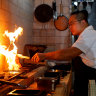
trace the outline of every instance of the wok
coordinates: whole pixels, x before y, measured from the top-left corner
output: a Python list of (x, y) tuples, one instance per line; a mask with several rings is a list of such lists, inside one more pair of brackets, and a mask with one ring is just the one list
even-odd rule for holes
[(45, 4), (42, 4), (38, 6), (37, 7), (35, 10), (34, 14), (36, 19), (40, 22), (44, 23), (49, 21), (53, 16), (53, 10), (49, 5)]

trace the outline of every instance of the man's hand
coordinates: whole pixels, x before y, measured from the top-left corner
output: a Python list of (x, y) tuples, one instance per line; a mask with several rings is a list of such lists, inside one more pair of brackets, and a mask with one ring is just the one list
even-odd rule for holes
[(45, 59), (44, 53), (36, 53), (31, 59), (32, 62), (39, 62)]

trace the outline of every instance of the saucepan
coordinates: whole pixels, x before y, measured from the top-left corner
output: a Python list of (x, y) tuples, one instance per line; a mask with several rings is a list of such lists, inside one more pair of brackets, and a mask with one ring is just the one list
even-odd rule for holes
[(60, 69), (56, 68), (51, 68), (49, 69), (54, 71), (53, 72), (55, 71), (59, 73), (60, 77), (62, 77), (66, 76), (68, 72), (65, 70)]
[(55, 90), (57, 82), (57, 78), (47, 77), (38, 77), (34, 80), (37, 82), (37, 86), (39, 90), (45, 90), (47, 92), (51, 92)]
[(53, 70), (49, 69), (51, 70), (47, 70), (44, 74), (45, 77), (50, 77), (57, 78), (57, 82), (55, 83), (59, 84), (60, 80), (60, 71), (58, 70), (51, 69)]

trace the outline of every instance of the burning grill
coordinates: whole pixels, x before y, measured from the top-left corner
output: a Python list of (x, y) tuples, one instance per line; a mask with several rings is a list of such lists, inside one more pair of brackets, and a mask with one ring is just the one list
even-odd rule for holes
[[(24, 94), (27, 92), (31, 93), (28, 95), (29, 94), (24, 95), (18, 95), (21, 96), (31, 96), (30, 94), (34, 91), (30, 90), (27, 90), (29, 87), (30, 89), (30, 85), (32, 85), (33, 81), (34, 83), (37, 77), (40, 77), (40, 78), (38, 78), (39, 82), (38, 84), (37, 82), (37, 89), (41, 88), (45, 87), (44, 86), (41, 87), (42, 80), (40, 79), (42, 78), (43, 80), (47, 82), (47, 81), (49, 82), (50, 81), (50, 84), (47, 84), (49, 85), (52, 84), (52, 86), (47, 87), (46, 85), (46, 88), (48, 89), (48, 88), (51, 89), (51, 88), (49, 88), (50, 87), (52, 87), (52, 89), (53, 90), (49, 90), (51, 91), (56, 89), (55, 88), (55, 84), (56, 86), (58, 80), (58, 84), (60, 79), (61, 78), (58, 79), (57, 77), (61, 77), (56, 75), (56, 77), (53, 76), (49, 76), (49, 72), (45, 77), (45, 78), (42, 77), (47, 70), (48, 68), (49, 67), (44, 65), (47, 63), (43, 61), (36, 64), (33, 64), (29, 58), (33, 58), (31, 57), (37, 52), (41, 52), (39, 53), (45, 52), (43, 51), (47, 48), (46, 47), (45, 45), (33, 45), (29, 44), (25, 45), (24, 50), (24, 52), (23, 56), (22, 54), (17, 54), (17, 48), (15, 44), (15, 40), (22, 31), (22, 28), (17, 29), (14, 33), (8, 33), (8, 31), (5, 32), (5, 34), (10, 40), (10, 44), (8, 48), (6, 46), (0, 45), (0, 53), (4, 55), (6, 58), (7, 64), (8, 62), (7, 71), (6, 69), (1, 72), (0, 73), (0, 96), (16, 96), (14, 95), (7, 95), (9, 92), (15, 89), (23, 89), (21, 90), (17, 90), (13, 92), (25, 92)], [(36, 96), (44, 96), (46, 95), (42, 95), (43, 93), (41, 91), (37, 90), (35, 90), (35, 94), (37, 91), (39, 95), (33, 95)], [(50, 79), (48, 78), (51, 77), (56, 79)], [(47, 90), (45, 90), (48, 92), (50, 91)], [(54, 72), (50, 73), (52, 74)], [(53, 86), (53, 85), (54, 85), (54, 89)], [(40, 95), (41, 92), (42, 94)], [(46, 79), (48, 79), (50, 80), (48, 80)], [(26, 90), (26, 92), (24, 91)]]
[[(13, 70), (9, 71), (6, 71), (1, 74), (0, 75), (0, 94), (3, 94), (1, 95), (0, 96), (8, 96), (6, 95), (10, 92), (12, 91), (15, 94), (15, 93), (16, 92), (20, 92), (24, 93), (25, 91), (32, 92), (34, 89), (34, 88), (31, 87), (33, 89), (30, 89), (30, 86), (30, 85), (34, 83), (36, 79), (37, 78), (41, 76), (41, 77), (45, 75), (44, 74), (50, 69), (46, 66), (42, 66), (47, 62), (42, 62), (42, 65), (41, 63), (39, 64), (29, 64), (31, 63), (27, 64), (27, 63), (22, 66), (23, 67), (19, 70), (21, 71), (11, 71)], [(67, 68), (68, 71), (70, 69), (68, 66), (68, 69), (65, 64), (65, 67), (62, 68)], [(38, 96), (44, 96), (42, 95), (35, 95)], [(34, 91), (38, 91), (38, 89), (35, 89), (36, 90)], [(30, 95), (26, 94), (28, 95), (26, 96), (32, 96)], [(50, 77), (46, 77), (44, 78), (48, 78)], [(17, 90), (13, 90), (15, 89), (19, 89)], [(51, 83), (54, 84), (54, 83), (55, 82)], [(17, 94), (16, 96), (19, 96)], [(46, 85), (45, 82), (44, 84)], [(52, 87), (53, 89), (53, 84)], [(49, 92), (48, 89), (47, 91)], [(9, 96), (11, 96), (11, 95), (8, 95)], [(12, 96), (15, 96), (15, 95), (13, 95)], [(27, 95), (22, 95), (25, 96)], [(60, 68), (59, 66), (58, 68)], [(22, 96), (21, 94), (20, 96)], [(14, 92), (13, 91), (16, 91)]]
[[(32, 64), (31, 65), (29, 64), (28, 63), (29, 66), (26, 66), (25, 68), (25, 66), (21, 68), (21, 71), (8, 71), (4, 72), (1, 74), (0, 75), (0, 94), (3, 94), (1, 95), (0, 96), (8, 96), (6, 94), (14, 89), (17, 89), (15, 88), (20, 89), (24, 89), (28, 88), (28, 86), (34, 82), (34, 78), (38, 76), (40, 76), (45, 72), (47, 68), (43, 67), (45, 66), (34, 64), (36, 65)], [(30, 66), (30, 68), (28, 67)]]
[[(20, 70), (4, 70), (4, 71), (0, 73), (0, 94), (1, 94), (0, 96), (7, 96), (6, 94), (13, 90), (14, 89), (27, 89), (29, 85), (33, 83), (34, 82), (34, 78), (38, 76), (41, 76), (46, 70), (47, 68), (43, 65), (47, 62), (36, 63), (38, 64), (32, 64), (30, 60), (31, 59), (26, 59), (26, 57), (29, 58), (27, 57), (31, 58), (36, 52), (45, 52), (43, 51), (47, 48), (46, 47), (45, 45), (31, 45), (29, 44), (25, 45), (24, 49), (24, 53), (23, 55), (19, 54), (16, 55), (23, 57), (23, 59), (20, 59), (24, 61), (20, 62), (21, 66), (19, 69)], [(19, 62), (18, 60), (17, 62)]]

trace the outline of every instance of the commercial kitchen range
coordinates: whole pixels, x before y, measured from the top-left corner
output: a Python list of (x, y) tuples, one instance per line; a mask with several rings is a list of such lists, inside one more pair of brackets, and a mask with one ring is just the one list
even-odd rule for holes
[[(71, 84), (71, 64), (69, 63), (63, 63), (59, 64), (60, 62), (58, 63), (57, 61), (57, 65), (53, 67), (48, 65), (48, 62), (43, 61), (36, 64), (33, 64), (29, 62), (26, 63), (26, 58), (25, 61), (24, 60), (22, 66), (19, 71), (15, 70), (6, 70), (0, 73), (0, 96), (64, 96), (68, 96), (70, 92)], [(30, 45), (27, 45), (28, 51), (29, 49), (33, 50), (32, 49), (31, 47), (28, 47)], [(40, 51), (41, 49), (39, 50), (38, 51), (36, 47), (35, 50), (36, 48), (35, 52)], [(24, 55), (26, 55), (26, 49), (25, 51), (24, 49), (25, 53)], [(52, 60), (51, 63), (53, 62), (54, 63)], [(42, 79), (43, 81), (40, 80)], [(39, 47), (41, 47), (40, 45)], [(33, 55), (32, 53), (31, 55)], [(53, 74), (54, 73), (56, 74)], [(60, 74), (57, 74), (58, 73)], [(54, 77), (55, 76), (57, 77)]]
[[(24, 95), (22, 92), (23, 95), (21, 95), (19, 94), (19, 95), (18, 94), (17, 95), (16, 94), (15, 95), (13, 93), (10, 95), (7, 94), (10, 93), (12, 90), (14, 90), (14, 89), (21, 89), (24, 90), (23, 93), (25, 90), (40, 90), (40, 88), (38, 88), (38, 86), (37, 86), (37, 82), (35, 81), (36, 78), (38, 78), (38, 77), (44, 77), (44, 74), (46, 71), (50, 69), (42, 64), (27, 64), (26, 66), (23, 66), (20, 71), (6, 71), (6, 72), (3, 72), (0, 74), (0, 96), (39, 96), (39, 95), (28, 95), (28, 92), (27, 95)], [(60, 82), (56, 86), (59, 86), (60, 89), (60, 82), (63, 82), (64, 83), (61, 87), (60, 91), (61, 91), (61, 89), (64, 90), (62, 89), (64, 87), (64, 85), (66, 82), (68, 83), (70, 78), (69, 78), (70, 76), (68, 77), (68, 80), (66, 79), (67, 77), (66, 77), (67, 75), (70, 75), (71, 74), (71, 71), (68, 71), (68, 74), (67, 75), (66, 76), (60, 77)], [(43, 83), (46, 84), (45, 88), (48, 85), (47, 82), (45, 83), (45, 81)], [(64, 81), (63, 81), (65, 77), (66, 80), (65, 80), (65, 83), (64, 83)], [(44, 96), (47, 96), (50, 92), (49, 93), (47, 92), (47, 95), (44, 95)], [(68, 90), (66, 89), (69, 85), (65, 88), (65, 90)], [(52, 92), (54, 91), (55, 92), (55, 90), (52, 90)], [(56, 91), (59, 92), (59, 90)], [(48, 88), (50, 88), (50, 86)], [(61, 94), (60, 96), (62, 96)], [(26, 89), (24, 90), (24, 89)], [(55, 94), (56, 95), (56, 93)], [(71, 82), (70, 82), (71, 83)], [(49, 90), (49, 89), (48, 90)], [(41, 95), (40, 96), (41, 96)], [(43, 95), (42, 95), (43, 96)]]

